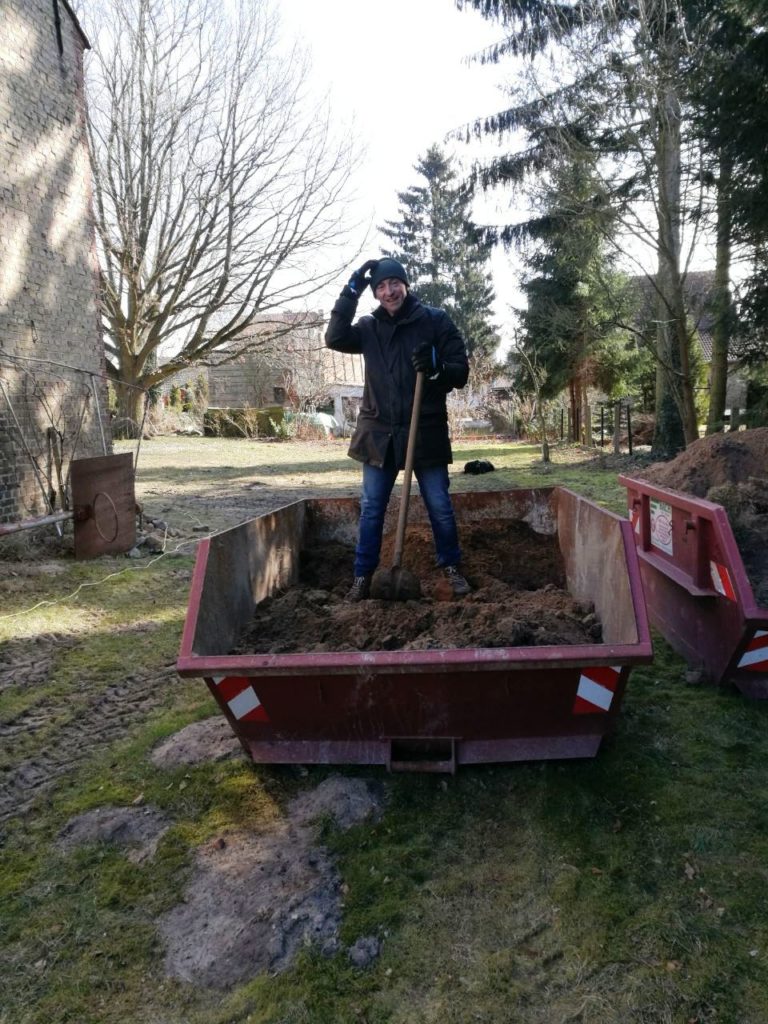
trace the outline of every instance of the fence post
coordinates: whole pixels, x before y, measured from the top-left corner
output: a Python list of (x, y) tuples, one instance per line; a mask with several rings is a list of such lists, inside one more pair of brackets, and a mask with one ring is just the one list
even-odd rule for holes
[(633, 452), (631, 417), (631, 403), (628, 399), (626, 408), (627, 418), (628, 442), (628, 451), (631, 456)]

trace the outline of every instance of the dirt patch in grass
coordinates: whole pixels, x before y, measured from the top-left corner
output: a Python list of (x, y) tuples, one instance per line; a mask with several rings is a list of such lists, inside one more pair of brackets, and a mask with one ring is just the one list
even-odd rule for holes
[[(266, 833), (238, 832), (219, 836), (196, 851), (194, 872), (186, 891), (184, 902), (161, 919), (159, 928), (166, 948), (165, 969), (169, 976), (201, 987), (225, 989), (268, 971), (273, 973), (285, 970), (303, 945), (316, 945), (328, 956), (340, 951), (338, 932), (342, 914), (341, 880), (329, 851), (317, 843), (315, 819), (330, 816), (342, 831), (380, 814), (383, 804), (383, 789), (360, 779), (331, 776), (313, 790), (303, 794), (290, 803), (286, 817)], [(360, 939), (349, 950), (351, 958), (359, 957)]]
[[(430, 527), (418, 525), (410, 527), (404, 565), (419, 578), (424, 596), (419, 601), (367, 600), (351, 605), (342, 600), (351, 582), (353, 551), (341, 544), (327, 544), (303, 554), (299, 585), (259, 605), (252, 623), (236, 649), (238, 653), (279, 653), (321, 651), (374, 650), (565, 645), (601, 642), (601, 631), (592, 608), (579, 604), (566, 592), (563, 562), (556, 538), (535, 533), (525, 522), (490, 521), (462, 526), (463, 568), (473, 589), (470, 595), (455, 601), (441, 572), (435, 568)], [(384, 567), (391, 564), (393, 537), (385, 539), (382, 561)]]
[(234, 734), (228, 720), (222, 716), (216, 716), (200, 722), (192, 723), (158, 745), (151, 754), (151, 760), (154, 765), (162, 769), (205, 762), (225, 760), (243, 753), (242, 745)]
[(160, 839), (170, 826), (169, 820), (158, 809), (148, 806), (129, 807), (99, 807), (84, 813), (71, 820), (60, 833), (56, 844), (58, 848), (67, 852), (83, 844), (100, 842), (129, 847), (128, 858), (135, 863), (141, 863), (154, 857)]
[(651, 482), (673, 490), (694, 495), (722, 505), (727, 512), (756, 601), (762, 605), (768, 605), (768, 427), (738, 432), (710, 435), (692, 444), (672, 461), (653, 465), (637, 475)]

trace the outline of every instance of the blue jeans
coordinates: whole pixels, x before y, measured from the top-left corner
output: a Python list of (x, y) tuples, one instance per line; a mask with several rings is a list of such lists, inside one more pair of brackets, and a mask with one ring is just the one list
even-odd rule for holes
[[(354, 566), (354, 576), (361, 576), (373, 573), (379, 562), (385, 513), (398, 472), (388, 459), (383, 468), (364, 464), (361, 500), (361, 510)], [(461, 554), (455, 517), (449, 495), (449, 475), (446, 465), (426, 468), (415, 468), (414, 472), (430, 519), (436, 551), (436, 561), (439, 566), (456, 565), (460, 560)]]

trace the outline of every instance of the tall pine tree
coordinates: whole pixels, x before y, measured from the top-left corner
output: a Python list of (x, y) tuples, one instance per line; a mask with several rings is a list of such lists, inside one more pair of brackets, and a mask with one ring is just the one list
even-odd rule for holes
[[(568, 396), (572, 439), (589, 441), (587, 388), (598, 387), (610, 394), (620, 377), (626, 341), (617, 325), (619, 317), (627, 312), (626, 285), (617, 273), (604, 239), (611, 232), (612, 211), (599, 203), (598, 183), (585, 163), (555, 163), (550, 169), (550, 182), (539, 198), (540, 214), (517, 228), (513, 239), (521, 250), (529, 273), (522, 284), (528, 307), (520, 312), (524, 369), (535, 363), (541, 368), (545, 379), (540, 388), (541, 396), (548, 399), (566, 390)], [(517, 363), (521, 354), (512, 354), (511, 361)]]
[(412, 288), (426, 304), (444, 308), (464, 335), (470, 355), (492, 357), (500, 339), (492, 320), (492, 306), (495, 296), (488, 264), (491, 247), (471, 218), (472, 191), (460, 182), (450, 160), (438, 146), (432, 146), (413, 168), (426, 181), (398, 194), (400, 216), (379, 229), (393, 244), (393, 249), (385, 254), (401, 261), (408, 270)]

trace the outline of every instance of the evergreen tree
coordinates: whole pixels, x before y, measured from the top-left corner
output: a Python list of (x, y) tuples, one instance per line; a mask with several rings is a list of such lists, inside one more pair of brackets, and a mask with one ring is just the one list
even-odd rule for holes
[(400, 215), (397, 221), (389, 221), (379, 230), (393, 242), (393, 249), (385, 254), (400, 260), (408, 270), (412, 288), (426, 304), (446, 309), (463, 335), (470, 355), (492, 357), (500, 339), (492, 320), (492, 306), (495, 297), (488, 265), (491, 246), (471, 217), (472, 190), (460, 182), (450, 160), (438, 146), (432, 146), (413, 168), (426, 181), (398, 194)]
[(589, 217), (583, 214), (598, 193), (597, 184), (586, 165), (576, 162), (551, 168), (551, 184), (540, 199), (541, 215), (518, 227), (516, 237), (530, 272), (523, 286), (528, 301), (526, 310), (520, 311), (523, 351), (544, 370), (543, 398), (553, 398), (565, 389), (570, 402), (572, 439), (589, 441), (587, 387), (599, 387), (608, 394), (620, 390), (628, 359), (626, 350), (627, 332), (619, 330), (619, 322), (629, 319), (626, 281), (615, 271), (603, 238), (610, 232), (611, 212), (595, 203)]
[[(482, 58), (494, 62), (510, 56), (519, 57), (511, 107), (474, 125), (475, 133), (502, 136), (517, 130), (525, 136), (524, 147), (491, 160), (478, 173), (483, 186), (545, 180), (554, 161), (578, 158), (589, 162), (601, 181), (599, 200), (617, 213), (623, 231), (655, 250), (657, 267), (650, 277), (657, 297), (655, 351), (658, 364), (655, 447), (657, 454), (671, 454), (698, 436), (691, 354), (692, 337), (686, 308), (685, 279), (687, 258), (685, 228), (701, 224), (706, 183), (700, 174), (700, 140), (690, 131), (691, 63), (700, 52), (701, 38), (693, 36), (683, 0), (617, 0), (608, 4), (596, 0), (459, 0), (459, 6), (471, 6), (501, 23), (506, 38)], [(509, 241), (511, 227), (498, 231), (500, 241)]]
[[(764, 142), (768, 128), (768, 37), (765, 32), (767, 0), (688, 0), (692, 12), (709, 31), (710, 48), (706, 58), (694, 67), (697, 107), (697, 127), (705, 142), (706, 172), (717, 190), (716, 285), (713, 306), (715, 321), (713, 328), (712, 387), (708, 431), (720, 429), (724, 420), (727, 362), (737, 356), (748, 362), (761, 362), (766, 358), (768, 315), (768, 292), (765, 285), (768, 268), (768, 174)], [(754, 268), (743, 284), (738, 328), (735, 332), (735, 307), (729, 287), (732, 251), (741, 262)]]

